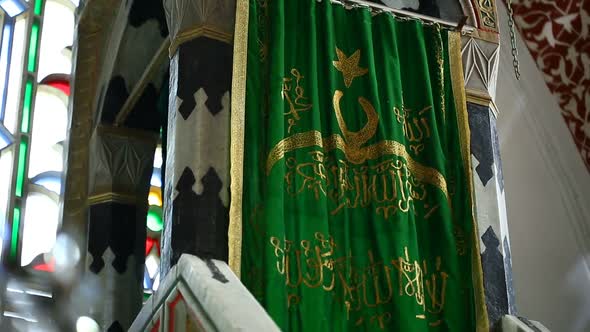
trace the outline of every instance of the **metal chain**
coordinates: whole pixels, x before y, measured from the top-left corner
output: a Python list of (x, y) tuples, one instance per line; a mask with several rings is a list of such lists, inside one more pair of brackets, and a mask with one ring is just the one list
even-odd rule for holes
[(521, 75), (520, 70), (518, 56), (518, 51), (516, 42), (516, 38), (514, 24), (514, 15), (512, 7), (512, 0), (507, 0), (507, 5), (509, 13), (508, 23), (509, 27), (510, 39), (512, 51), (513, 63), (514, 72), (517, 80), (519, 80)]

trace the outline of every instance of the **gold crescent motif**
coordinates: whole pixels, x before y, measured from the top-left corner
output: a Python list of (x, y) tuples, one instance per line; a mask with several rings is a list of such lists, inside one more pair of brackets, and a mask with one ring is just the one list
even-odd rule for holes
[(279, 141), (269, 152), (266, 163), (266, 172), (268, 176), (277, 162), (284, 158), (285, 154), (296, 150), (315, 146), (323, 149), (327, 153), (336, 149), (342, 151), (350, 163), (361, 164), (368, 160), (376, 159), (385, 155), (393, 155), (404, 159), (408, 168), (420, 182), (433, 185), (440, 189), (448, 200), (450, 199), (445, 178), (439, 171), (431, 167), (423, 165), (412, 158), (403, 144), (393, 140), (384, 140), (365, 147), (360, 146), (368, 141), (377, 132), (378, 115), (373, 106), (369, 101), (362, 97), (358, 99), (368, 119), (367, 124), (357, 132), (349, 131), (343, 119), (339, 105), (343, 93), (337, 89), (334, 95), (334, 109), (338, 123), (344, 137), (338, 134), (333, 134), (322, 138), (321, 131), (313, 130), (302, 133), (295, 134)]

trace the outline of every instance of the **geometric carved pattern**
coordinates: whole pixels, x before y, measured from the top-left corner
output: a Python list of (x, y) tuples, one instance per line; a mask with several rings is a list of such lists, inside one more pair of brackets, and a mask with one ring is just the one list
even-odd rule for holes
[[(130, 194), (145, 192), (149, 185), (149, 179), (153, 165), (153, 153), (156, 142), (156, 136), (143, 132), (137, 132), (130, 129), (117, 129), (117, 131), (100, 126), (91, 148), (91, 181), (90, 194), (109, 192)], [(139, 137), (141, 135), (146, 137)]]
[(496, 84), (498, 72), (499, 58), (499, 45), (497, 44), (469, 37), (463, 37), (463, 43), (462, 52), (464, 72), (464, 78), (467, 89), (487, 93), (490, 97), (494, 98), (496, 93)]

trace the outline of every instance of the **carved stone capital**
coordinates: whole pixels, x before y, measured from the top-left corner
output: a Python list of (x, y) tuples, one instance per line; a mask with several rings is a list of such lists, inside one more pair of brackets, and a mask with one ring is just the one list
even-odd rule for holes
[(462, 54), (464, 73), (464, 77), (467, 94), (474, 99), (473, 101), (479, 100), (478, 104), (482, 104), (486, 99), (489, 103), (484, 106), (489, 106), (495, 98), (498, 73), (499, 59), (499, 44), (468, 36), (462, 37)]
[(152, 172), (154, 153), (157, 142), (157, 135), (148, 132), (124, 128), (100, 126), (91, 139), (90, 152), (90, 168), (89, 199), (90, 203), (98, 203), (104, 201), (115, 201), (119, 198), (128, 201), (136, 197), (143, 199), (149, 187), (149, 180)]
[(166, 18), (170, 34), (171, 45), (170, 50), (171, 56), (179, 45), (185, 42), (198, 37), (203, 36), (224, 41), (231, 41), (233, 37), (235, 18), (235, 12), (236, 0), (164, 0), (164, 7), (166, 14)]

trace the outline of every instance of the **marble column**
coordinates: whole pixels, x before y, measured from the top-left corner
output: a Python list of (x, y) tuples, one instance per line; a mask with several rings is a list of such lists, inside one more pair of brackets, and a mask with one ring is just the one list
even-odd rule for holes
[(235, 0), (165, 0), (164, 4), (171, 42), (170, 83), (167, 138), (166, 177), (164, 195), (165, 225), (162, 237), (161, 279), (185, 252), (203, 258), (211, 258), (228, 261), (229, 188), (229, 160), (230, 98), (235, 10)]
[(144, 272), (147, 202), (155, 150), (158, 137), (155, 133), (126, 128), (99, 126), (93, 135), (90, 144), (90, 176), (88, 206), (88, 251), (86, 257), (86, 284), (92, 285), (96, 298), (89, 300), (88, 315), (97, 321), (104, 331), (126, 331), (141, 308), (143, 297), (142, 281)]
[(498, 114), (494, 101), (497, 81), (499, 58), (499, 39), (495, 5), (493, 2), (479, 2), (473, 11), (477, 17), (473, 22), (480, 22), (477, 30), (470, 36), (462, 36), (462, 52), (469, 121), (471, 133), (471, 153), (476, 209), (475, 213), (478, 226), (486, 303), (490, 327), (497, 327), (504, 315), (516, 313), (514, 294), (512, 283), (512, 271), (510, 253), (510, 241), (508, 228), (502, 170), (496, 121)]

